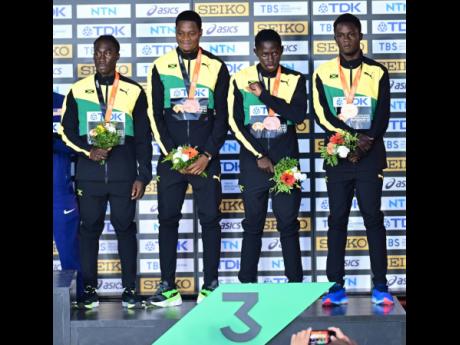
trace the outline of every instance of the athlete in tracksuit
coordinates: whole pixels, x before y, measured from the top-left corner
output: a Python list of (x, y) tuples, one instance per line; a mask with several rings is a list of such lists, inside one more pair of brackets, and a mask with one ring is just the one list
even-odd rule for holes
[[(53, 234), (61, 265), (62, 270), (77, 270), (77, 276), (76, 284), (77, 292), (77, 300), (83, 293), (83, 284), (80, 266), (79, 252), (78, 231), (80, 219), (79, 212), (71, 175), (71, 163), (75, 152), (63, 143), (59, 135), (55, 132), (53, 135)], [(53, 92), (53, 123), (59, 124), (61, 118), (60, 112), (64, 98), (64, 96), (57, 93)]]
[[(204, 283), (198, 297), (198, 303), (212, 292), (218, 285), (218, 271), (221, 241), (220, 212), (221, 195), (219, 151), (225, 140), (228, 129), (227, 98), (229, 75), (225, 62), (198, 46), (202, 31), (200, 15), (193, 11), (183, 11), (176, 19), (176, 38), (178, 47), (154, 61), (149, 72), (148, 81), (149, 116), (155, 140), (160, 147), (161, 153), (157, 167), (158, 185), (159, 252), (161, 273), (161, 282), (156, 293), (147, 300), (149, 304), (162, 307), (177, 305), (183, 303), (180, 294), (176, 287), (175, 280), (179, 221), (182, 216), (181, 211), (188, 183), (192, 185), (194, 195), (197, 205), (199, 221), (202, 227)], [(170, 162), (161, 162), (172, 149), (185, 144), (197, 147), (201, 157), (183, 173), (172, 170)], [(203, 172), (207, 173), (207, 177), (198, 176)], [(194, 108), (187, 107), (191, 103)]]
[[(147, 112), (147, 101), (145, 93), (140, 85), (130, 79), (120, 75), (115, 69), (119, 56), (119, 43), (113, 36), (105, 35), (98, 38), (94, 43), (94, 62), (98, 73), (80, 80), (73, 85), (64, 102), (62, 119), (60, 132), (65, 143), (79, 153), (76, 169), (77, 193), (81, 215), (80, 236), (80, 247), (82, 270), (85, 287), (85, 295), (82, 302), (86, 308), (96, 307), (99, 303), (96, 291), (97, 283), (97, 262), (100, 236), (103, 230), (107, 203), (110, 202), (110, 220), (115, 230), (118, 241), (118, 252), (121, 263), (123, 292), (122, 297), (122, 305), (129, 308), (138, 306), (143, 302), (136, 293), (137, 255), (136, 223), (134, 222), (136, 202), (143, 194), (146, 186), (152, 178), (152, 139)], [(117, 130), (121, 137), (121, 143), (109, 150), (93, 147), (89, 133), (91, 128), (104, 120), (106, 109), (112, 107), (112, 113), (109, 120), (117, 126)]]
[[(340, 56), (330, 60), (319, 66), (313, 75), (313, 108), (317, 123), (326, 133), (326, 144), (329, 137), (340, 129), (359, 136), (358, 146), (355, 151), (350, 153), (347, 159), (339, 159), (338, 165), (332, 166), (325, 164), (330, 213), (328, 220), (328, 251), (326, 268), (328, 280), (336, 283), (323, 298), (323, 305), (348, 303), (344, 287), (345, 271), (344, 267), (348, 220), (353, 197), (355, 193), (364, 222), (368, 241), (371, 267), (374, 287), (372, 301), (378, 304), (384, 303), (393, 304), (393, 298), (388, 292), (386, 276), (387, 270), (386, 231), (384, 225), (384, 216), (380, 209), (381, 203), (383, 176), (382, 170), (387, 167), (383, 137), (388, 126), (390, 110), (390, 91), (388, 71), (382, 64), (363, 56), (359, 42), (362, 38), (360, 19), (350, 14), (346, 14), (338, 17), (334, 23), (335, 39), (339, 47)], [(357, 86), (353, 99), (346, 107), (354, 106), (355, 115), (350, 117), (344, 109), (347, 96), (353, 91), (353, 85)]]
[[(295, 123), (301, 123), (306, 119), (307, 105), (306, 80), (302, 74), (279, 65), (283, 49), (280, 36), (274, 30), (261, 30), (255, 38), (255, 52), (259, 59), (260, 63), (240, 71), (231, 77), (228, 96), (229, 120), (230, 126), (241, 146), (240, 157), (240, 181), (245, 211), (245, 218), (242, 223), (244, 229), (240, 270), (238, 276), (242, 283), (257, 282), (257, 270), (261, 249), (261, 242), (267, 211), (269, 190), (275, 183), (268, 180), (273, 177), (273, 166), (285, 157), (300, 159)], [(280, 234), (286, 276), (290, 282), (301, 282), (303, 278), (299, 240), (300, 223), (297, 219), (301, 200), (301, 189), (294, 188), (290, 193), (271, 193), (273, 212), (277, 221), (277, 229)], [(263, 125), (268, 117), (270, 107), (280, 122), (280, 127), (276, 130), (267, 130)], [(274, 86), (279, 66), (280, 76), (278, 94), (274, 96)]]

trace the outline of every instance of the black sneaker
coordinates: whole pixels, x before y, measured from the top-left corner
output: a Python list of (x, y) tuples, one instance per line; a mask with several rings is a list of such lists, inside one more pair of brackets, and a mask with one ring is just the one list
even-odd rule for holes
[(146, 301), (147, 306), (169, 307), (173, 306), (177, 306), (182, 304), (182, 299), (180, 294), (175, 285), (171, 285), (165, 281), (161, 281), (159, 286), (155, 294), (148, 298)]
[(81, 298), (81, 303), (85, 309), (91, 309), (95, 308), (99, 306), (99, 299), (96, 290), (96, 288), (89, 285), (87, 286), (86, 286), (83, 294)]
[(139, 295), (136, 293), (135, 289), (127, 288), (126, 287), (122, 294), (122, 306), (129, 309), (134, 308), (140, 308), (144, 307), (145, 303), (144, 299)]
[(202, 288), (198, 295), (196, 304), (197, 303), (198, 304), (204, 300), (207, 297), (219, 286), (218, 281), (219, 280), (213, 280), (210, 285), (206, 286), (203, 284)]

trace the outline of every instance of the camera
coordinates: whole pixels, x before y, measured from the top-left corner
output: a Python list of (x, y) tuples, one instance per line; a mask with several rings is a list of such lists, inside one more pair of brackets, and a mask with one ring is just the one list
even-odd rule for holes
[(310, 336), (309, 343), (307, 344), (312, 345), (318, 345), (329, 344), (331, 341), (331, 337), (332, 335), (336, 336), (336, 332), (329, 330), (312, 330)]

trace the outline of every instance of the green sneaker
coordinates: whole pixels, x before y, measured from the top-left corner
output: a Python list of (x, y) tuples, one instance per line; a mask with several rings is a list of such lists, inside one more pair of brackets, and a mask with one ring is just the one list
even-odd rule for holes
[(125, 288), (123, 293), (122, 294), (122, 306), (129, 309), (134, 308), (142, 308), (145, 306), (145, 302), (141, 296), (137, 294), (135, 289), (133, 288)]
[(182, 304), (182, 299), (180, 294), (175, 285), (173, 286), (169, 284), (169, 283), (165, 281), (161, 281), (159, 286), (155, 294), (150, 297), (146, 300), (146, 306), (168, 307), (177, 306)]
[(96, 288), (89, 285), (85, 287), (85, 289), (83, 295), (81, 299), (81, 303), (83, 307), (83, 308), (90, 309), (97, 308), (99, 305), (99, 299), (96, 290)]
[(218, 286), (218, 280), (214, 280), (207, 286), (206, 286), (203, 284), (202, 288), (198, 295), (196, 304), (197, 303), (198, 305), (200, 303), (214, 291)]

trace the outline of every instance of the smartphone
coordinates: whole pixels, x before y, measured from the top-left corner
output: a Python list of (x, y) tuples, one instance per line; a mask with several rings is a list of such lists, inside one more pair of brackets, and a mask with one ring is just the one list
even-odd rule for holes
[(309, 343), (307, 344), (312, 345), (316, 345), (329, 344), (331, 341), (331, 336), (334, 335), (335, 337), (336, 333), (334, 331), (328, 330), (312, 330), (310, 336)]

